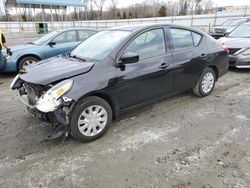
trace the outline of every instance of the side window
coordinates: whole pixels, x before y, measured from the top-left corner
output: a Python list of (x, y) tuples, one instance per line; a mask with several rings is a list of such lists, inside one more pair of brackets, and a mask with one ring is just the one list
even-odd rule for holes
[(80, 30), (78, 31), (79, 35), (79, 41), (83, 41), (90, 37), (91, 36), (96, 33), (95, 31), (87, 30)]
[(64, 32), (55, 37), (52, 41), (58, 44), (62, 43), (75, 42), (76, 42), (76, 31), (66, 31), (68, 32)]
[(170, 31), (172, 37), (173, 45), (174, 49), (176, 50), (180, 49), (185, 48), (193, 47), (193, 41), (192, 36), (190, 31), (183, 29), (181, 29), (171, 28)]
[(135, 53), (139, 55), (140, 60), (142, 60), (158, 56), (166, 54), (166, 49), (165, 44), (164, 33), (163, 29), (156, 29), (144, 33), (140, 35), (132, 41), (129, 45), (125, 50), (124, 53), (128, 53), (130, 52)]
[(194, 46), (198, 46), (199, 45), (202, 38), (202, 35), (198, 34), (199, 33), (192, 32), (192, 33), (193, 38)]

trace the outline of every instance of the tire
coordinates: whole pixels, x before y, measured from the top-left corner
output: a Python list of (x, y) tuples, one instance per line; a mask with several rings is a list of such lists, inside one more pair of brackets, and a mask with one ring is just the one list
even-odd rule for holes
[[(110, 106), (106, 101), (101, 98), (93, 96), (91, 96), (81, 101), (76, 105), (71, 114), (70, 125), (70, 132), (73, 137), (74, 138), (80, 141), (85, 142), (89, 142), (97, 139), (101, 137), (108, 129), (112, 121), (112, 110)], [(94, 113), (99, 112), (96, 114)], [(99, 118), (99, 120), (96, 119)]]
[(18, 69), (21, 70), (26, 69), (28, 65), (32, 64), (39, 61), (39, 59), (35, 57), (31, 56), (28, 56), (21, 58), (18, 65)]
[(209, 95), (213, 90), (215, 85), (216, 79), (216, 75), (213, 69), (212, 69), (208, 67), (206, 68), (205, 68), (198, 81), (193, 89), (193, 93), (198, 96), (200, 97), (204, 97)]

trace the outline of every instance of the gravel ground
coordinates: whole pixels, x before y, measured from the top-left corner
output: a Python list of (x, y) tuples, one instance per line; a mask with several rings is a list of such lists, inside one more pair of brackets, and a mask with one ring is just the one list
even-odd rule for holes
[(0, 101), (1, 105), (0, 112), (0, 187), (83, 187), (93, 188), (100, 187), (114, 188), (127, 187), (159, 187), (182, 188), (186, 187), (197, 188), (222, 188), (226, 187), (245, 188), (250, 187), (250, 86), (250, 71), (242, 70), (233, 70), (219, 80), (214, 91), (210, 96), (203, 98), (196, 98), (190, 91), (169, 99), (123, 115), (120, 120), (114, 122), (107, 134), (99, 140), (89, 143), (81, 143), (71, 139), (43, 142), (41, 137), (50, 127), (29, 115), (17, 98), (15, 92), (10, 91), (9, 86), (14, 75), (0, 75)]

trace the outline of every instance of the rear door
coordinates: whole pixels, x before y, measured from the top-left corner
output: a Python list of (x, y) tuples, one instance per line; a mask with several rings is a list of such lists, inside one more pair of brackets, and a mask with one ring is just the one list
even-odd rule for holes
[(47, 44), (44, 47), (43, 57), (46, 58), (47, 58), (59, 55), (67, 52), (74, 48), (79, 42), (78, 40), (77, 42), (77, 31), (75, 30), (69, 30), (71, 31), (66, 31), (59, 34), (50, 41), (55, 43), (55, 45), (51, 46)]
[(148, 30), (141, 33), (134, 37), (132, 40), (123, 51), (122, 54), (129, 53), (133, 52), (139, 55), (139, 62), (132, 64), (126, 64), (124, 70), (117, 68), (118, 79), (119, 85), (119, 93), (121, 109), (125, 109), (129, 107), (149, 101), (165, 95), (173, 91), (173, 72), (170, 70), (173, 64), (172, 55), (167, 49), (165, 39), (165, 33), (164, 28), (157, 28)]
[(196, 83), (204, 68), (206, 59), (206, 50), (204, 45), (202, 42), (202, 35), (200, 34), (186, 29), (173, 27), (169, 29), (169, 33), (171, 38), (172, 44), (173, 58), (175, 66), (174, 81), (175, 79), (174, 91), (180, 91), (185, 90), (194, 87)]

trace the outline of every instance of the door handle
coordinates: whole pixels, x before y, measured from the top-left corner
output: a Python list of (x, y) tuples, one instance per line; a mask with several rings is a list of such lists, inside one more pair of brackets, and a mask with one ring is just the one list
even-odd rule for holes
[(161, 69), (167, 69), (165, 68), (169, 67), (169, 65), (165, 63), (163, 63), (158, 67)]
[(202, 60), (205, 60), (207, 56), (206, 54), (203, 54), (200, 56)]

